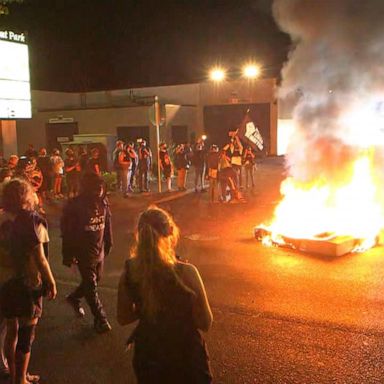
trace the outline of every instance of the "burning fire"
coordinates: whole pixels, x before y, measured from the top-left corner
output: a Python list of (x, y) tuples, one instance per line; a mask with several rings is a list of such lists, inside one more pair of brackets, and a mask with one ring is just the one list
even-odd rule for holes
[[(282, 200), (278, 205), (270, 224), (259, 230), (260, 237), (269, 233), (263, 242), (276, 243), (303, 244), (303, 249), (314, 244), (326, 252), (330, 243), (337, 250), (332, 254), (340, 254), (356, 244), (365, 250), (379, 241), (384, 228), (384, 75), (383, 64), (384, 58), (384, 25), (380, 16), (384, 11), (384, 1), (378, 0), (357, 2), (353, 0), (323, 1), (293, 0), (273, 0), (273, 15), (281, 30), (289, 34), (293, 44), (282, 72), (282, 79), (278, 92), (279, 98), (291, 106), (293, 130), (286, 154), (289, 176), (281, 185)], [(294, 239), (310, 239), (301, 242)], [(317, 240), (331, 240), (322, 243)], [(345, 243), (340, 241), (346, 236)]]
[(300, 181), (291, 176), (284, 180), (281, 186), (282, 201), (278, 204), (271, 224), (264, 227), (270, 234), (263, 238), (263, 244), (268, 245), (275, 243), (280, 244), (284, 243), (284, 238), (299, 239), (321, 239), (325, 240), (337, 236), (350, 236), (359, 240), (359, 248), (367, 249), (376, 244), (378, 236), (384, 228), (384, 194), (381, 173), (384, 169), (377, 169), (377, 148), (372, 147), (368, 149), (361, 149), (356, 157), (337, 169), (331, 180), (323, 174), (310, 181)]

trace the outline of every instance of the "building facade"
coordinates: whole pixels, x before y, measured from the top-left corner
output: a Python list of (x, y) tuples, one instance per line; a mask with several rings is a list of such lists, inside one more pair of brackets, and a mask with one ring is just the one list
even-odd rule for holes
[(50, 150), (66, 142), (73, 140), (73, 135), (82, 134), (99, 134), (111, 135), (127, 141), (145, 137), (153, 147), (156, 141), (156, 130), (154, 124), (154, 97), (158, 96), (161, 106), (160, 140), (169, 143), (192, 142), (204, 133), (211, 141), (220, 144), (228, 139), (228, 131), (236, 129), (241, 122), (246, 111), (250, 109), (252, 118), (258, 126), (266, 142), (266, 154), (277, 155), (277, 126), (278, 114), (275, 93), (276, 79), (261, 79), (259, 80), (239, 80), (216, 83), (209, 82), (181, 85), (81, 93), (73, 93), (38, 91), (32, 91), (32, 118), (23, 120), (4, 120), (0, 122), (2, 135), (1, 145), (5, 157), (13, 153), (22, 154), (30, 143), (36, 148), (46, 147)]

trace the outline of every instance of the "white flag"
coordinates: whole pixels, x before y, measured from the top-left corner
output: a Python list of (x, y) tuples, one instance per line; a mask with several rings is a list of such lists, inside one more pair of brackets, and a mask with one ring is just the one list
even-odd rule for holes
[(263, 139), (260, 133), (258, 128), (256, 127), (252, 121), (246, 123), (244, 136), (255, 145), (256, 145), (259, 150), (263, 150)]

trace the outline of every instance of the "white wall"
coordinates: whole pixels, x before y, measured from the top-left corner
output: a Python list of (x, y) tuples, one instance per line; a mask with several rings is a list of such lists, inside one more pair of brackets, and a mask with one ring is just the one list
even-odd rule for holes
[(63, 109), (71, 107), (80, 107), (80, 97), (78, 93), (55, 92), (41, 91), (35, 91), (31, 90), (32, 102), (32, 106), (33, 114), (37, 113), (40, 109)]
[[(162, 104), (196, 105), (198, 103), (199, 91), (199, 84), (185, 84), (187, 85), (164, 86), (105, 91), (81, 93), (48, 92), (44, 91), (32, 91), (33, 108), (35, 112), (43, 110), (55, 109), (60, 110), (68, 108), (72, 108), (110, 106), (117, 106), (123, 103), (126, 105), (132, 104), (135, 99), (148, 98), (158, 96)], [(85, 104), (82, 104), (82, 97), (85, 102)]]
[[(203, 105), (226, 104), (234, 102), (244, 103), (266, 103), (275, 101), (275, 89), (276, 83), (275, 79), (246, 80), (242, 80), (225, 81), (218, 83), (208, 81), (201, 83), (167, 86), (138, 88), (82, 93), (70, 93), (38, 91), (32, 91), (32, 98), (34, 111), (54, 109), (60, 110), (71, 108), (110, 106), (120, 105), (124, 101), (126, 106), (131, 101), (142, 98), (150, 98), (158, 95), (161, 104), (171, 104), (188, 106), (203, 104)], [(86, 104), (81, 105), (82, 95)]]
[[(236, 103), (270, 103), (274, 106), (276, 79), (261, 79), (259, 80), (247, 80), (225, 81), (218, 83), (208, 82), (193, 84), (129, 89), (82, 93), (72, 93), (37, 91), (32, 91), (33, 115), (31, 120), (21, 120), (17, 122), (17, 139), (19, 150), (23, 152), (29, 143), (33, 144), (36, 148), (46, 145), (46, 125), (50, 118), (65, 117), (73, 118), (78, 123), (79, 133), (107, 133), (116, 135), (116, 126), (143, 125), (153, 126), (149, 123), (148, 114), (148, 106), (134, 106), (134, 100), (144, 101), (140, 98), (150, 97), (145, 101), (150, 102), (152, 97), (158, 95), (161, 104), (166, 104), (167, 123), (165, 127), (161, 129), (161, 137), (167, 141), (170, 135), (169, 128), (173, 125), (188, 125), (190, 134), (193, 130), (197, 136), (203, 134), (203, 106)], [(276, 106), (271, 115), (271, 138), (276, 136), (277, 116)], [(151, 142), (154, 142), (155, 129), (151, 129)]]
[(200, 134), (197, 123), (197, 107), (188, 107), (176, 105), (166, 105), (166, 124), (167, 126), (161, 139), (170, 142), (171, 140), (171, 127), (175, 125), (183, 126), (184, 125), (188, 126), (188, 140), (192, 132), (196, 132), (196, 135)]
[(57, 118), (57, 116), (62, 116), (65, 118), (72, 118), (78, 123), (79, 133), (103, 133), (116, 135), (116, 126), (143, 125), (148, 125), (148, 107), (137, 107), (133, 108), (114, 108), (94, 109), (72, 110), (60, 110), (49, 112), (40, 112), (33, 115), (33, 119), (29, 120), (21, 120), (17, 122), (18, 147), (20, 152), (24, 152), (30, 142), (37, 148), (42, 146), (46, 146), (46, 125), (51, 118)]
[[(117, 135), (116, 128), (120, 126), (150, 126), (150, 141), (155, 144), (155, 128), (149, 121), (149, 107), (145, 106), (140, 107), (108, 108), (69, 110), (70, 111), (61, 110), (49, 112), (41, 112), (34, 114), (33, 119), (29, 120), (19, 120), (17, 123), (17, 139), (19, 152), (23, 153), (29, 144), (33, 144), (37, 148), (46, 146), (46, 125), (51, 118), (57, 118), (57, 116), (63, 116), (63, 118), (71, 118), (78, 123), (79, 133), (85, 134), (99, 133)], [(188, 125), (190, 130), (195, 130), (196, 123), (195, 112), (195, 108), (191, 107), (170, 106), (166, 109), (169, 113), (169, 118), (167, 115), (167, 124), (160, 129), (160, 135), (162, 139), (168, 140), (170, 136), (168, 131), (171, 125)]]

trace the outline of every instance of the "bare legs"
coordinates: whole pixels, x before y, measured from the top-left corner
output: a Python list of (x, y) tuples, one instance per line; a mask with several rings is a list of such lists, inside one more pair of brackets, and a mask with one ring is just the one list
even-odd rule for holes
[(30, 384), (33, 377), (28, 375), (27, 372), (31, 354), (30, 347), (33, 341), (33, 333), (30, 338), (22, 341), (23, 347), (20, 349), (18, 343), (20, 343), (19, 336), (19, 332), (20, 328), (28, 328), (36, 326), (38, 319), (36, 318), (32, 319), (20, 318), (6, 319), (7, 331), (4, 348), (10, 372), (11, 384)]

